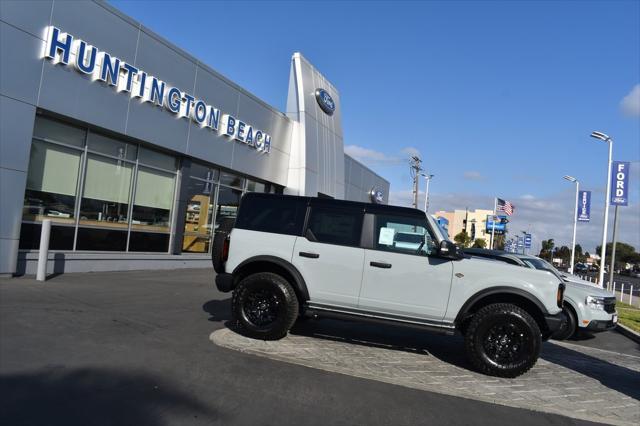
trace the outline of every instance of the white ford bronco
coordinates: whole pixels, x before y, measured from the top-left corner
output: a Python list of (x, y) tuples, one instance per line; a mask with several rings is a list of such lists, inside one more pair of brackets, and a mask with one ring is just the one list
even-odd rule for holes
[(251, 338), (273, 340), (284, 338), (299, 316), (343, 318), (399, 324), (453, 334), (459, 331), (464, 337), (465, 352), (473, 366), (483, 373), (504, 377), (515, 377), (529, 370), (538, 358), (542, 342), (559, 329), (564, 320), (562, 313), (564, 284), (552, 274), (482, 259), (465, 258), (458, 249), (441, 231), (433, 219), (420, 210), (408, 208), (319, 198), (250, 193), (242, 198), (236, 219), (223, 221), (215, 237), (212, 253), (217, 288), (223, 292), (233, 291), (232, 304), (233, 317), (240, 332)]

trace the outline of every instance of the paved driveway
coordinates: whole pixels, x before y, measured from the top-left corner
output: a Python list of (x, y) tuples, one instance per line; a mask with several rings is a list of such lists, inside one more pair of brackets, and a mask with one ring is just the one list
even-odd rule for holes
[(211, 334), (211, 339), (215, 344), (245, 353), (333, 372), (483, 401), (561, 414), (576, 418), (619, 424), (640, 424), (640, 357), (565, 343), (550, 342), (544, 345), (541, 358), (533, 369), (516, 379), (504, 379), (482, 375), (471, 370), (464, 356), (462, 339), (397, 329), (393, 327), (368, 326), (352, 323), (324, 320), (307, 322), (296, 327), (288, 337), (279, 341), (262, 341), (246, 338), (229, 329), (218, 330)]
[[(441, 393), (442, 389), (431, 391), (312, 368), (224, 348), (210, 342), (210, 334), (223, 329), (230, 316), (229, 295), (218, 293), (212, 286), (212, 270), (195, 270), (78, 274), (60, 275), (43, 284), (28, 278), (0, 279), (0, 420), (7, 425), (244, 425), (363, 425), (470, 424), (567, 425), (589, 423), (564, 416), (469, 399), (462, 390), (454, 396)], [(471, 376), (460, 354), (455, 349), (455, 341), (427, 333), (417, 334), (406, 343), (407, 350), (398, 350), (404, 332), (396, 328), (368, 331), (361, 339), (378, 344), (399, 359), (418, 355), (435, 358)], [(347, 323), (313, 322), (297, 328), (295, 337), (329, 344), (339, 337), (336, 343), (355, 351), (378, 347), (359, 344), (340, 327), (347, 327)], [(588, 380), (597, 380), (625, 396), (624, 383), (612, 383), (607, 377), (608, 371), (629, 371), (631, 381), (639, 382), (636, 370), (604, 361), (597, 370), (587, 372), (577, 366), (571, 367)], [(411, 352), (416, 347), (426, 349), (422, 354)]]

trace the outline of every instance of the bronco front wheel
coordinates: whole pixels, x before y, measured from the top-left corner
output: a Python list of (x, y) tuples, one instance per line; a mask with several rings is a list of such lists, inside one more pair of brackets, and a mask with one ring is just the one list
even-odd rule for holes
[(541, 345), (541, 333), (537, 323), (527, 311), (513, 304), (499, 303), (483, 307), (474, 315), (469, 324), (465, 336), (465, 348), (468, 359), (478, 370), (486, 374), (502, 377), (516, 377), (528, 371), (536, 362), (539, 356)]

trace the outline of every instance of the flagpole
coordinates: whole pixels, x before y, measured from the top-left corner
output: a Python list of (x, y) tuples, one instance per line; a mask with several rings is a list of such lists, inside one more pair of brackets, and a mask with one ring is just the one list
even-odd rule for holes
[(492, 220), (492, 226), (491, 241), (490, 246), (492, 250), (494, 247), (495, 224), (496, 218), (497, 203), (497, 199), (495, 196), (494, 198), (494, 208)]

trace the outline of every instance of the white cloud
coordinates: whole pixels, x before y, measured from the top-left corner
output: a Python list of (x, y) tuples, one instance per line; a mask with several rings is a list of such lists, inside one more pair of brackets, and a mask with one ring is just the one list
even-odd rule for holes
[(464, 179), (468, 180), (477, 181), (481, 181), (486, 180), (486, 177), (481, 174), (480, 172), (476, 171), (465, 171), (463, 175)]
[(636, 84), (626, 96), (621, 100), (620, 105), (622, 112), (626, 115), (633, 117), (640, 117), (640, 84)]
[(409, 156), (415, 155), (420, 156), (419, 150), (413, 147), (406, 147), (402, 149), (397, 153), (391, 155), (378, 151), (356, 145), (346, 145), (344, 149), (345, 153), (366, 165), (370, 166), (381, 165), (404, 165), (408, 164)]
[(345, 153), (350, 156), (361, 162), (366, 163), (398, 163), (401, 159), (396, 156), (389, 156), (381, 152), (355, 145), (348, 145), (344, 147)]
[(534, 195), (530, 194), (525, 194), (520, 197), (520, 198), (524, 200), (534, 200), (536, 197)]

